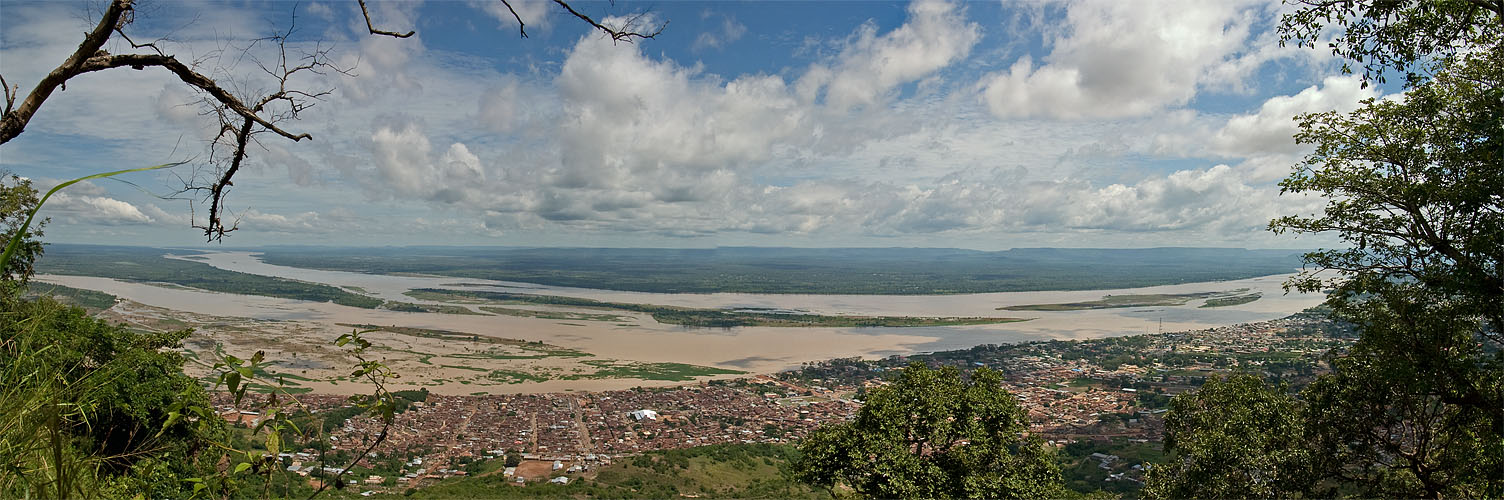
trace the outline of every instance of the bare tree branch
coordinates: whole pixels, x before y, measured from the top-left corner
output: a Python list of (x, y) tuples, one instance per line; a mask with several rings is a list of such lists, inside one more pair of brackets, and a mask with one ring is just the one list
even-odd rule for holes
[(5, 104), (3, 112), (0, 112), (0, 115), (8, 115), (13, 108), (15, 97), (19, 90), (18, 86), (14, 88), (4, 80), (3, 75), (0, 75), (0, 88), (3, 88)]
[(78, 73), (77, 69), (98, 52), (122, 20), (122, 14), (131, 9), (133, 0), (114, 0), (109, 5), (96, 27), (87, 34), (77, 50), (66, 59), (64, 63), (45, 76), (19, 106), (6, 112), (0, 119), (0, 144), (4, 144), (21, 133), (30, 119), (50, 95), (70, 78)]
[(194, 225), (195, 228), (204, 230), (210, 241), (222, 240), (223, 235), (238, 228), (238, 224), (228, 228), (222, 223), (221, 214), (225, 189), (233, 185), (232, 178), (239, 170), (246, 156), (246, 147), (251, 136), (251, 132), (254, 122), (246, 118), (239, 129), (235, 134), (235, 152), (232, 158), (230, 167), (225, 170), (210, 186), (209, 217), (205, 225)]
[(303, 133), (296, 134), (287, 131), (266, 120), (227, 91), (219, 86), (215, 80), (196, 72), (172, 56), (163, 56), (148, 54), (133, 54), (111, 55), (106, 53), (90, 59), (78, 68), (78, 74), (120, 67), (128, 67), (139, 70), (149, 66), (161, 67), (175, 74), (185, 83), (209, 94), (216, 100), (236, 113), (281, 136), (296, 141), (312, 138), (311, 134)]
[(642, 33), (635, 31), (635, 25), (645, 17), (642, 13), (632, 17), (619, 28), (613, 28), (602, 24), (575, 9), (563, 0), (554, 0), (554, 2), (576, 17), (586, 22), (609, 36), (614, 41), (631, 43), (636, 39), (653, 39), (666, 28), (667, 22), (657, 26), (655, 30), (650, 33)]
[[(330, 50), (320, 45), (309, 51), (300, 50), (298, 54), (289, 54), (288, 42), (296, 29), (295, 13), (288, 27), (270, 36), (253, 41), (251, 45), (243, 49), (242, 57), (247, 57), (255, 63), (260, 71), (276, 81), (276, 90), (263, 96), (250, 107), (251, 114), (274, 124), (281, 121), (297, 119), (301, 113), (334, 92), (332, 88), (319, 91), (297, 89), (290, 82), (295, 76), (305, 72), (321, 76), (329, 72), (350, 75), (349, 71), (334, 65), (329, 61)], [(226, 225), (224, 200), (236, 174), (248, 158), (250, 144), (258, 142), (255, 135), (272, 130), (269, 126), (255, 127), (260, 123), (230, 108), (229, 104), (205, 98), (210, 114), (217, 116), (220, 122), (220, 130), (211, 144), (211, 164), (222, 166), (201, 183), (186, 183), (183, 191), (208, 191), (203, 200), (209, 205), (208, 218), (201, 226), (196, 220), (193, 227), (204, 230), (210, 241), (220, 241), (225, 234), (238, 228), (238, 221)], [(275, 60), (263, 61), (250, 51), (260, 42), (272, 42), (276, 44)], [(218, 153), (221, 148), (229, 149), (228, 159)]]
[[(239, 226), (225, 223), (224, 200), (238, 172), (248, 159), (248, 147), (259, 143), (258, 134), (269, 132), (294, 142), (313, 138), (310, 134), (292, 132), (281, 127), (283, 122), (299, 118), (299, 114), (334, 92), (332, 88), (325, 90), (307, 90), (294, 87), (290, 80), (299, 73), (322, 75), (329, 71), (350, 76), (350, 72), (331, 63), (330, 50), (320, 45), (289, 57), (288, 42), (295, 28), (296, 12), (289, 27), (268, 37), (254, 40), (235, 57), (227, 57), (219, 49), (202, 58), (185, 63), (163, 49), (164, 38), (140, 43), (125, 30), (135, 20), (135, 0), (111, 0), (77, 49), (64, 62), (45, 76), (18, 104), (19, 88), (0, 77), (5, 103), (0, 122), (0, 145), (20, 135), (41, 106), (56, 91), (66, 90), (68, 79), (87, 73), (125, 67), (140, 70), (155, 66), (167, 70), (188, 86), (202, 93), (203, 115), (217, 118), (220, 130), (210, 141), (209, 166), (183, 182), (181, 193), (192, 192), (202, 194), (201, 202), (209, 204), (209, 218), (201, 225), (195, 220), (192, 227), (204, 230), (210, 241), (216, 241)], [(648, 15), (639, 13), (616, 26), (608, 26), (573, 8), (563, 0), (553, 0), (558, 6), (620, 43), (654, 38), (666, 28), (666, 23), (639, 30)], [(199, 72), (207, 61), (229, 62), (230, 69), (247, 59), (255, 61), (261, 72), (275, 81), (275, 90), (268, 93), (239, 87), (236, 93), (225, 87), (240, 83), (226, 79), (231, 72), (222, 66), (210, 71)], [(409, 38), (415, 31), (404, 33), (377, 29), (372, 22), (366, 0), (357, 0), (371, 35)], [(261, 62), (252, 51), (261, 42), (277, 43), (277, 60)], [(112, 54), (102, 48), (116, 34), (139, 53)], [(501, 0), (518, 22), (520, 36), (526, 39), (525, 22), (509, 0)]]
[(500, 0), (502, 4), (506, 6), (519, 24), (520, 38), (529, 38), (525, 30), (525, 23), (517, 12), (508, 0)]
[(365, 0), (357, 0), (361, 8), (363, 14), (370, 34), (389, 36), (397, 38), (407, 38), (413, 36), (416, 32), (411, 30), (404, 34), (391, 31), (382, 30), (375, 28), (371, 20), (367, 5)]

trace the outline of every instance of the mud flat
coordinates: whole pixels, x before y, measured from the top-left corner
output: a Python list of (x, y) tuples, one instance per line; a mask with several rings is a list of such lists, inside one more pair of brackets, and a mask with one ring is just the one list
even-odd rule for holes
[[(304, 378), (298, 386), (322, 392), (354, 392), (360, 387), (322, 376), (349, 366), (349, 360), (335, 352), (331, 341), (361, 324), (378, 328), (369, 336), (386, 350), (380, 354), (403, 373), (402, 388), (424, 387), (447, 394), (581, 391), (678, 384), (788, 369), (803, 362), (841, 357), (873, 357), (966, 348), (981, 344), (1058, 339), (1085, 339), (1146, 333), (1206, 328), (1280, 318), (1321, 303), (1321, 294), (1285, 294), (1280, 286), (1288, 275), (1239, 280), (1114, 290), (898, 296), (717, 294), (663, 294), (584, 289), (445, 277), (378, 275), (269, 266), (248, 252), (213, 252), (194, 256), (196, 261), (230, 270), (328, 284), (384, 300), (470, 308), (485, 315), (363, 309), (336, 304), (214, 292), (82, 276), (41, 275), (38, 281), (109, 293), (128, 300), (105, 313), (130, 316), (117, 318), (147, 328), (196, 327), (188, 345), (201, 357), (216, 346), (238, 356), (266, 348), (268, 357), (289, 364), (271, 370)], [(992, 317), (1010, 306), (1091, 302), (1107, 296), (1190, 295), (1211, 297), (1232, 290), (1261, 295), (1260, 300), (1205, 309), (1201, 299), (1097, 309), (1020, 311), (1008, 314), (1028, 321), (1004, 323), (890, 327), (771, 326), (691, 327), (659, 323), (650, 312), (543, 304), (485, 305), (498, 311), (480, 309), (486, 301), (422, 300), (408, 294), (418, 289), (516, 293), (577, 298), (609, 303), (815, 315), (944, 318)], [(419, 331), (448, 332), (440, 337), (418, 335)], [(557, 355), (539, 356), (538, 348)], [(530, 351), (528, 343), (544, 345)]]
[(216, 351), (244, 357), (260, 349), (279, 364), (268, 371), (285, 376), (286, 385), (326, 393), (352, 393), (363, 389), (358, 383), (337, 380), (355, 361), (332, 344), (339, 335), (355, 330), (375, 329), (366, 336), (376, 344), (375, 354), (404, 376), (393, 387), (420, 388), (447, 394), (583, 391), (671, 385), (787, 369), (807, 360), (855, 356), (871, 357), (910, 351), (936, 338), (909, 334), (873, 334), (838, 328), (782, 328), (692, 329), (658, 324), (645, 314), (623, 314), (632, 323), (505, 316), (478, 316), (361, 309), (333, 304), (160, 287), (103, 278), (49, 275), (36, 278), (40, 281), (103, 291), (128, 298), (102, 313), (107, 319), (150, 330), (196, 329), (184, 346), (198, 362), (189, 371), (206, 377)]

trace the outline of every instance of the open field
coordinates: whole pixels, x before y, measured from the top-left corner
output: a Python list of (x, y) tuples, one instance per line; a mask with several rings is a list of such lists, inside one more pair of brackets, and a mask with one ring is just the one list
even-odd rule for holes
[[(1222, 298), (1245, 297), (1249, 289), (1244, 288), (1225, 292), (1206, 292), (1179, 294), (1152, 294), (1106, 295), (1099, 300), (1067, 303), (1047, 304), (1033, 304), (999, 307), (998, 310), (1026, 311), (1069, 311), (1120, 308), (1160, 306), (1181, 306), (1193, 300), (1202, 299), (1215, 300)], [(1253, 299), (1224, 305), (1234, 305), (1257, 300), (1259, 294), (1253, 294)]]
[[(648, 313), (658, 323), (692, 327), (719, 328), (742, 327), (915, 327), (982, 325), (1028, 321), (1023, 318), (993, 317), (941, 317), (822, 315), (780, 311), (708, 309), (597, 301), (583, 298), (466, 290), (420, 289), (407, 292), (411, 296), (428, 300), (452, 301), (458, 303), (531, 304), (566, 306)], [(506, 314), (557, 319), (573, 319), (561, 315), (569, 313), (481, 307), (486, 311)], [(609, 315), (576, 313), (576, 318), (600, 321), (625, 321), (622, 317)]]

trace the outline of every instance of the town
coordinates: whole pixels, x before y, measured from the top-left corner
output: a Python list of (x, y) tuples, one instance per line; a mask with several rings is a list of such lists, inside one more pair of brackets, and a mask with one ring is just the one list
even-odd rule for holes
[[(486, 468), (518, 484), (547, 481), (561, 484), (587, 475), (594, 469), (644, 452), (730, 443), (794, 443), (821, 424), (847, 420), (857, 413), (866, 390), (885, 384), (884, 377), (914, 362), (971, 370), (985, 367), (1002, 371), (1006, 389), (1017, 397), (1030, 418), (1029, 431), (1062, 449), (1075, 443), (1138, 443), (1156, 445), (1163, 439), (1163, 413), (1172, 396), (1198, 387), (1208, 377), (1238, 370), (1299, 384), (1324, 370), (1323, 356), (1350, 343), (1343, 328), (1319, 313), (1302, 313), (1283, 319), (1202, 330), (1086, 340), (979, 346), (971, 349), (869, 360), (837, 358), (778, 374), (710, 381), (674, 388), (646, 388), (592, 393), (450, 396), (402, 390), (408, 404), (395, 418), (381, 444), (366, 450), (382, 430), (383, 421), (353, 411), (345, 396), (303, 395), (298, 400), (313, 415), (340, 415), (343, 420), (328, 428), (327, 438), (298, 451), (281, 453), (282, 467), (317, 482), (319, 477), (337, 476), (361, 452), (367, 456), (344, 473), (342, 482), (359, 483), (370, 491), (400, 491), (474, 473), (477, 464), (502, 459), (509, 466)], [(1093, 464), (1109, 473), (1106, 480), (1138, 482), (1143, 468), (1111, 454), (1092, 453)], [(254, 397), (235, 407), (227, 394), (215, 396), (222, 415), (234, 424), (254, 427), (260, 414)]]

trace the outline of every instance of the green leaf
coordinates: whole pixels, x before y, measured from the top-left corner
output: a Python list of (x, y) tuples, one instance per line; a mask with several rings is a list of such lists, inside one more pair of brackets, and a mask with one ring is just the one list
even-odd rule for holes
[(153, 166), (95, 174), (75, 179), (59, 184), (48, 191), (28, 214), (26, 219), (12, 236), (0, 258), (0, 269), (5, 269), (19, 247), (27, 232), (36, 214), (54, 193), (75, 183), (94, 179), (111, 177), (116, 175), (174, 167), (187, 162), (175, 162)]
[(242, 462), (237, 464), (232, 474), (239, 474), (251, 468), (251, 464), (247, 462)]
[(169, 411), (167, 420), (166, 420), (155, 437), (159, 437), (163, 435), (167, 429), (182, 419), (182, 414), (177, 411)]

